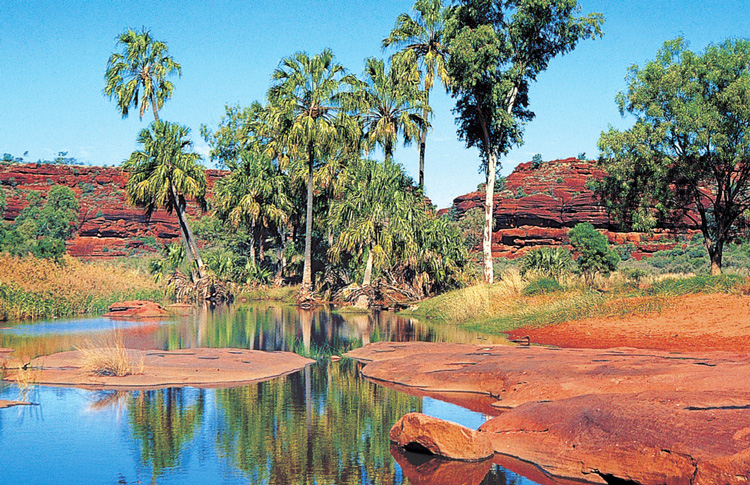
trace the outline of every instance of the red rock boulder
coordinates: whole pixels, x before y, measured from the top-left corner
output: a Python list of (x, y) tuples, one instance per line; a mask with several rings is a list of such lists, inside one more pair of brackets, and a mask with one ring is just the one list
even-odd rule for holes
[(487, 436), (458, 424), (414, 412), (406, 414), (391, 428), (390, 435), (391, 442), (408, 451), (412, 451), (460, 461), (481, 461), (494, 456), (493, 446)]
[(131, 301), (118, 302), (109, 306), (109, 311), (102, 316), (111, 318), (136, 319), (159, 318), (169, 316), (170, 312), (157, 303), (149, 301), (135, 300)]

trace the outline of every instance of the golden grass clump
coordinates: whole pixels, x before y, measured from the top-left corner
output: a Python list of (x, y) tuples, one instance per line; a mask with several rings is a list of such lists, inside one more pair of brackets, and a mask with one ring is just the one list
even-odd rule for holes
[(81, 354), (81, 368), (84, 372), (101, 376), (115, 376), (120, 377), (135, 374), (143, 374), (145, 367), (145, 359), (142, 357), (137, 363), (132, 351), (125, 347), (121, 332), (116, 332), (114, 337), (109, 337), (98, 343), (90, 343), (77, 349)]
[(118, 300), (135, 299), (161, 299), (164, 291), (145, 273), (139, 270), (126, 268), (122, 264), (102, 263), (85, 263), (75, 258), (64, 256), (61, 263), (45, 259), (38, 259), (31, 256), (17, 257), (0, 253), (0, 318), (22, 319), (61, 316), (104, 311), (111, 304)]
[(461, 323), (472, 320), (486, 318), (499, 312), (505, 311), (518, 304), (518, 298), (526, 284), (516, 269), (503, 272), (497, 282), (491, 285), (481, 284), (449, 292), (422, 302), (415, 306), (412, 311), (403, 313), (437, 319), (450, 323)]

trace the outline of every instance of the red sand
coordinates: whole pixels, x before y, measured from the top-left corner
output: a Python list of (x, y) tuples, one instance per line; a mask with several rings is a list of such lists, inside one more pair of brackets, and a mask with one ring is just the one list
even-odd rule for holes
[(750, 296), (733, 295), (718, 293), (710, 294), (687, 295), (675, 298), (674, 303), (658, 314), (637, 315), (624, 317), (592, 318), (538, 328), (526, 327), (509, 332), (510, 337), (516, 339), (529, 335), (531, 342), (570, 348), (596, 348), (600, 349), (620, 347), (682, 351), (703, 351), (720, 350), (745, 352), (750, 351)]

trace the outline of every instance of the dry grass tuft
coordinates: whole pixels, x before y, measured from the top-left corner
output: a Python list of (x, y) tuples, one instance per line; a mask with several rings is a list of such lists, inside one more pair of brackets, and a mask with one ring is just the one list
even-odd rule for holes
[(114, 337), (107, 338), (98, 344), (92, 343), (76, 349), (81, 353), (82, 364), (81, 369), (85, 372), (101, 376), (116, 376), (120, 377), (135, 374), (143, 374), (145, 369), (145, 361), (143, 357), (137, 362), (133, 353), (125, 347), (121, 332), (115, 332)]

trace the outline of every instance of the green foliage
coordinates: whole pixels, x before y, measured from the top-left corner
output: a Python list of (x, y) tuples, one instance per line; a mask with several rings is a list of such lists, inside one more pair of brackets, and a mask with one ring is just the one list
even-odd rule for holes
[(554, 278), (558, 278), (569, 269), (572, 261), (570, 251), (565, 248), (559, 247), (541, 247), (533, 250), (525, 254), (521, 261), (521, 267), (520, 271), (522, 276), (530, 272), (543, 274)]
[[(649, 257), (645, 257), (639, 261), (627, 260), (628, 267), (639, 268), (654, 274), (708, 274), (710, 269), (710, 260), (701, 234), (697, 234), (686, 244), (678, 244), (672, 249), (655, 252)], [(748, 275), (750, 266), (750, 245), (739, 239), (725, 245), (723, 257), (723, 268), (727, 271)]]
[(625, 267), (620, 269), (624, 276), (632, 280), (638, 285), (643, 279), (651, 275), (648, 271), (644, 269), (631, 267)]
[(192, 143), (188, 138), (190, 130), (182, 125), (157, 120), (139, 132), (138, 143), (142, 148), (134, 152), (123, 164), (123, 170), (129, 173), (126, 190), (129, 203), (143, 207), (148, 218), (157, 208), (164, 208), (168, 213), (176, 212), (187, 247), (187, 253), (190, 260), (196, 262), (201, 278), (202, 264), (198, 249), (185, 216), (186, 198), (193, 198), (202, 209), (206, 209), (206, 174), (199, 154), (191, 151)]
[(55, 185), (49, 190), (45, 201), (40, 192), (33, 191), (27, 194), (27, 205), (18, 215), (11, 227), (0, 230), (0, 248), (5, 252), (15, 255), (23, 255), (31, 253), (40, 258), (47, 258), (58, 259), (65, 253), (65, 241), (73, 236), (78, 215), (78, 202), (72, 189), (65, 186)]
[(132, 29), (127, 29), (118, 36), (118, 45), (122, 48), (121, 52), (112, 54), (108, 60), (105, 78), (104, 94), (111, 98), (116, 98), (118, 109), (124, 118), (128, 116), (130, 107), (139, 108), (139, 115), (142, 120), (145, 111), (150, 105), (153, 110), (155, 121), (159, 120), (158, 111), (166, 100), (171, 97), (174, 87), (167, 77), (175, 73), (181, 76), (181, 66), (167, 53), (167, 44), (153, 39), (150, 32), (144, 28), (139, 33)]
[(554, 293), (564, 289), (556, 279), (543, 277), (532, 280), (523, 290), (522, 294), (525, 296), (534, 296), (540, 294)]
[(543, 159), (541, 154), (538, 153), (533, 156), (531, 161), (533, 170), (534, 169), (538, 169), (542, 167), (542, 166), (545, 162)]
[[(529, 108), (529, 86), (556, 56), (570, 52), (583, 38), (601, 35), (600, 25), (603, 21), (601, 14), (593, 14), (583, 17), (574, 16), (580, 9), (577, 1), (563, 0), (538, 1), (534, 0), (521, 0), (510, 2), (479, 0), (464, 0), (451, 9), (451, 14), (446, 23), (446, 39), (451, 53), (448, 68), (452, 80), (451, 92), (456, 101), (458, 135), (470, 147), (478, 147), (487, 178), (486, 192), (492, 192), (499, 157), (508, 153), (513, 147), (521, 144), (524, 125), (535, 116)], [(485, 280), (492, 283), (493, 277), (490, 254), (485, 254)], [(488, 252), (490, 246), (486, 240), (483, 251)], [(490, 235), (492, 227), (488, 227), (486, 233)]]
[(696, 208), (687, 214), (700, 228), (705, 238), (712, 274), (720, 273), (723, 262), (723, 249), (742, 214), (750, 207), (750, 165), (746, 161), (750, 155), (750, 139), (747, 135), (750, 118), (750, 40), (729, 40), (719, 45), (710, 45), (701, 55), (691, 52), (682, 38), (665, 42), (655, 59), (643, 67), (633, 66), (628, 73), (628, 89), (616, 98), (621, 113), (636, 116), (634, 127), (622, 132), (613, 128), (602, 134), (599, 143), (602, 154), (601, 162), (608, 175), (597, 187), (614, 218), (625, 226), (647, 231), (663, 220), (678, 221), (684, 217), (687, 207)]
[(443, 288), (460, 285), (467, 260), (467, 252), (457, 227), (447, 218), (437, 218), (401, 166), (387, 160), (381, 163), (369, 160), (354, 160), (343, 174), (342, 192), (331, 204), (330, 223), (337, 237), (329, 252), (333, 262), (349, 266), (362, 275), (364, 284), (370, 284), (370, 274), (380, 275), (388, 273), (393, 277), (428, 293)]
[(378, 145), (383, 149), (386, 159), (392, 159), (394, 148), (401, 134), (406, 145), (419, 138), (421, 132), (426, 129), (428, 123), (426, 117), (430, 112), (425, 93), (419, 90), (418, 84), (420, 76), (414, 56), (411, 51), (395, 57), (388, 71), (383, 60), (372, 58), (365, 59), (365, 81), (356, 93), (356, 102), (363, 129), (364, 142), (368, 148)]
[(695, 293), (713, 293), (722, 292), (726, 293), (731, 291), (738, 287), (747, 283), (747, 278), (737, 275), (696, 275), (696, 276), (685, 278), (671, 278), (663, 279), (653, 284), (648, 290), (648, 294), (657, 295), (671, 295), (675, 296), (679, 295)]
[(598, 273), (608, 274), (616, 269), (620, 259), (616, 252), (610, 249), (606, 236), (597, 231), (590, 223), (579, 223), (567, 233), (571, 243), (578, 255), (576, 262), (578, 269), (583, 276), (587, 284), (592, 285), (594, 276)]
[(464, 238), (463, 242), (468, 252), (474, 249), (481, 243), (484, 220), (484, 210), (480, 207), (475, 207), (466, 212), (457, 222), (458, 229)]
[[(417, 0), (413, 6), (414, 18), (406, 13), (399, 14), (394, 28), (382, 42), (383, 48), (394, 46), (402, 50), (398, 53), (420, 68), (419, 70), (424, 79), (424, 104), (426, 108), (422, 114), (422, 118), (427, 121), (429, 110), (429, 94), (433, 87), (436, 75), (447, 91), (451, 82), (447, 67), (449, 54), (445, 37), (445, 23), (450, 11), (448, 7), (444, 6), (442, 0)], [(426, 123), (421, 127), (420, 142), (419, 186), (424, 188), (424, 161), (426, 138), (426, 132), (429, 127)]]

